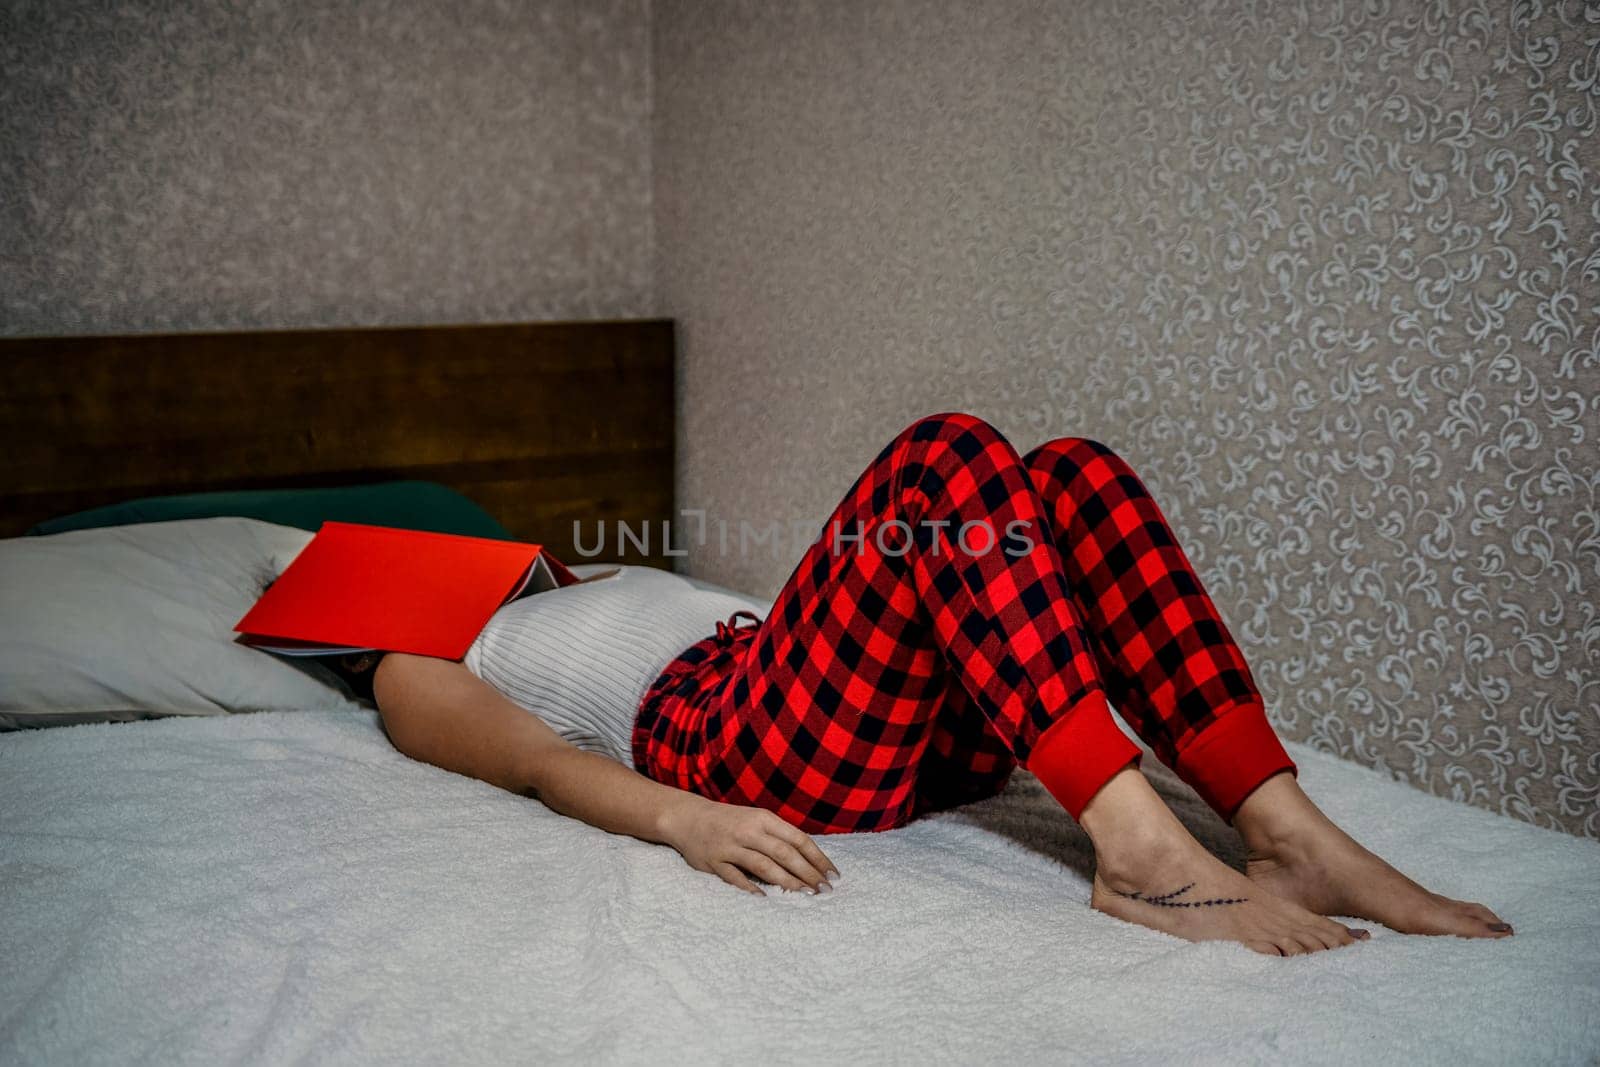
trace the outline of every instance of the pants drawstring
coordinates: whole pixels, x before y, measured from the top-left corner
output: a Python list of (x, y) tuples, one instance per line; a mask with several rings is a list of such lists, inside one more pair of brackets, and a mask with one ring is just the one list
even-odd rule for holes
[[(740, 610), (733, 613), (726, 622), (720, 621), (716, 624), (716, 632), (715, 637), (718, 644), (724, 648), (731, 646), (740, 630), (748, 630), (759, 626), (762, 621), (755, 613), (747, 610)], [(747, 618), (750, 623), (743, 625), (739, 624), (741, 617)]]

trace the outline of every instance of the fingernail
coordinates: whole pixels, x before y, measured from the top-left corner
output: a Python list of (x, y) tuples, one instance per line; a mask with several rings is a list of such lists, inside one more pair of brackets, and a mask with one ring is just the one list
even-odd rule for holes
[(826, 878), (831, 885), (840, 880), (841, 876), (837, 869), (833, 869), (828, 872)]
[(1493, 923), (1488, 925), (1490, 930), (1497, 932), (1511, 932), (1511, 927), (1509, 924), (1503, 923)]
[(832, 892), (832, 886), (827, 880), (819, 882), (817, 890), (821, 892)]
[(1362, 928), (1347, 928), (1355, 939), (1363, 940), (1370, 939), (1370, 931)]

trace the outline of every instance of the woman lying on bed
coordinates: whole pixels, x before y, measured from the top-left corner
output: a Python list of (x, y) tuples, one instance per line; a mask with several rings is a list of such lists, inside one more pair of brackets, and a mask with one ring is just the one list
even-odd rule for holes
[[(754, 881), (822, 893), (838, 871), (808, 834), (882, 830), (1000, 792), (1017, 766), (1029, 769), (1091, 837), (1098, 858), (1090, 903), (1105, 913), (1192, 940), (1229, 939), (1264, 953), (1298, 956), (1367, 937), (1324, 916), (1366, 917), (1401, 932), (1499, 938), (1512, 930), (1486, 907), (1429, 893), (1344, 834), (1301, 790), (1243, 656), (1143, 482), (1118, 455), (1094, 440), (1062, 437), (1021, 456), (994, 428), (972, 416), (949, 414), (920, 419), (889, 443), (850, 489), (761, 622), (737, 602), (665, 572), (633, 566), (507, 605), (490, 622), (461, 663), (393, 653), (365, 666), (388, 735), (409, 756), (516, 791), (606, 830), (671, 845), (695, 868), (759, 894)], [(1166, 807), (1139, 769), (1141, 751), (1114, 724), (1111, 707), (1244, 838), (1250, 859), (1243, 875), (1210, 855)]]

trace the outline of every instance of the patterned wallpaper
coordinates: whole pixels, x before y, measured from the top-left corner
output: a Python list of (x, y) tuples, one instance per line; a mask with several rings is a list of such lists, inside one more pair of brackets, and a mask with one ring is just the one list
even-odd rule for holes
[[(1283, 732), (1427, 789), (1544, 825), (1600, 838), (1600, 188), (1600, 4), (1569, 2), (1040, 2), (949, 0), (781, 3), (658, 0), (655, 8), (657, 289), (662, 312), (679, 317), (683, 376), (680, 485), (684, 503), (727, 521), (820, 521), (873, 451), (913, 416), (956, 407), (988, 417), (1023, 447), (1055, 435), (1091, 436), (1118, 448), (1149, 482), (1247, 653)], [(799, 552), (697, 550), (689, 558), (695, 574), (771, 593)]]
[(649, 314), (651, 306), (650, 0), (364, 0), (360, 3), (168, 0), (5, 0), (0, 15), (0, 334), (42, 334), (609, 317)]

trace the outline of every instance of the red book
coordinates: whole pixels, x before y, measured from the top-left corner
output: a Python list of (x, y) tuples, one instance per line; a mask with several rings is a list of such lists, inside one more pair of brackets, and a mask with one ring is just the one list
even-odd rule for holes
[(236, 625), (242, 643), (285, 655), (312, 655), (379, 650), (457, 659), (464, 655), (495, 611), (520, 596), (577, 582), (576, 576), (537, 545), (458, 535), (328, 521)]

